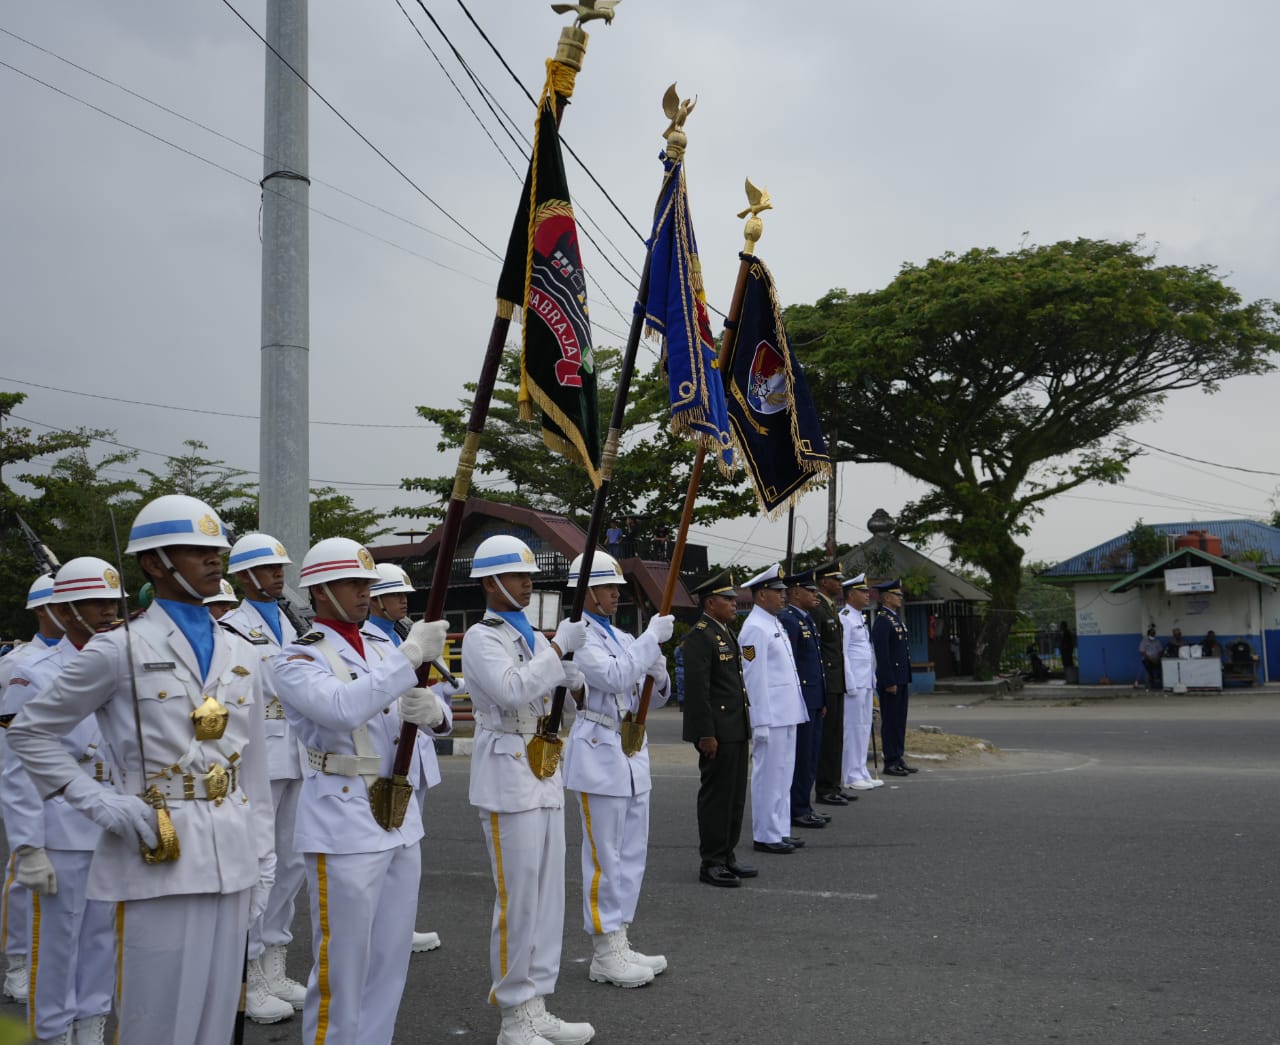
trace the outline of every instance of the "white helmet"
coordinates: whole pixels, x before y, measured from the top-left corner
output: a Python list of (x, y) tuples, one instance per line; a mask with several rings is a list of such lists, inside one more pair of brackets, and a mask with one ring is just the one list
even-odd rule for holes
[[(594, 554), (590, 573), (587, 582), (588, 587), (611, 584), (620, 585), (624, 583), (624, 576), (620, 566), (612, 556), (598, 549)], [(576, 588), (580, 578), (583, 555), (579, 555), (570, 564), (567, 584), (568, 588)]]
[(510, 573), (535, 573), (540, 572), (532, 552), (524, 542), (513, 536), (501, 534), (487, 538), (478, 545), (474, 553), (470, 577), (474, 579)]
[(235, 573), (257, 566), (270, 565), (283, 565), (292, 563), (283, 545), (275, 538), (265, 533), (252, 533), (239, 538), (231, 549), (228, 565), (228, 572)]
[(28, 597), (25, 608), (30, 610), (48, 604), (51, 600), (53, 593), (54, 579), (52, 574), (44, 573), (33, 581), (29, 589)]
[(416, 590), (413, 586), (406, 572), (399, 566), (389, 563), (378, 563), (375, 568), (381, 579), (371, 586), (370, 594), (375, 597), (393, 594), (410, 594)]
[(354, 540), (341, 537), (323, 539), (311, 548), (301, 563), (300, 586), (306, 588), (325, 584), (342, 579), (366, 579), (376, 583), (382, 579), (375, 567), (374, 560), (366, 548)]
[(71, 559), (59, 569), (54, 579), (53, 591), (49, 600), (50, 604), (63, 604), (88, 599), (119, 599), (125, 595), (118, 572), (111, 564), (100, 558), (91, 556), (85, 556)]
[(230, 603), (234, 604), (239, 601), (231, 584), (225, 578), (220, 582), (221, 586), (219, 592), (204, 599), (204, 604), (225, 603)]
[(134, 519), (126, 552), (132, 554), (148, 550), (180, 545), (230, 548), (225, 527), (216, 513), (204, 501), (185, 495), (166, 495), (155, 499), (144, 506)]

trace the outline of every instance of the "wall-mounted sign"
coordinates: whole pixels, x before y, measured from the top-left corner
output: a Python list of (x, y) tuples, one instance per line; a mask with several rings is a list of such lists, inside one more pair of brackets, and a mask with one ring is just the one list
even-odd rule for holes
[(1212, 569), (1209, 565), (1183, 568), (1169, 569), (1164, 570), (1165, 588), (1167, 593), (1184, 594), (1211, 592), (1215, 590)]

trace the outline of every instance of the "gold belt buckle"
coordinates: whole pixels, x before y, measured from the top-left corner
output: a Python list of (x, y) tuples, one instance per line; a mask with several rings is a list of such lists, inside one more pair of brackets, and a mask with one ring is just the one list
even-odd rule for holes
[(203, 776), (207, 797), (217, 805), (220, 805), (230, 791), (230, 776), (222, 765), (215, 765)]

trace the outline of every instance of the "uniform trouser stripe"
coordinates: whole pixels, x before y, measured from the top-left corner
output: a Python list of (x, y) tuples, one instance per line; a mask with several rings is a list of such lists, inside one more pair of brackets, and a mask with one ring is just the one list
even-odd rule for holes
[[(117, 902), (116, 907), (116, 982), (115, 986), (116, 1008), (117, 1012), (121, 1010), (123, 995), (123, 966), (125, 907), (124, 902)], [(113, 1038), (114, 1045), (119, 1045), (120, 1031), (118, 1023)]]
[(320, 919), (321, 944), (317, 956), (317, 969), (319, 996), (319, 1005), (315, 1041), (315, 1045), (323, 1045), (328, 1031), (331, 994), (329, 979), (329, 950), (330, 934), (326, 861), (326, 855), (322, 853), (316, 856), (318, 908)]
[(599, 888), (602, 874), (596, 842), (592, 829), (589, 799), (587, 793), (580, 793), (584, 832), (590, 844), (593, 868), (588, 896), (590, 915), (593, 933), (599, 936), (603, 932), (599, 908)]
[(32, 914), (31, 919), (31, 942), (29, 956), (28, 1026), (32, 1036), (36, 1037), (36, 1008), (35, 1001), (39, 970), (41, 915), (40, 894), (33, 889), (31, 893)]
[[(495, 876), (499, 908), (499, 961), (500, 979), (506, 976), (508, 969), (508, 898), (505, 884), (499, 816), (495, 811), (489, 814), (493, 847)], [(496, 997), (491, 989), (489, 1000), (491, 1004), (497, 1004)]]
[(12, 853), (10, 857), (7, 876), (3, 888), (3, 896), (0, 902), (0, 940), (7, 941), (9, 934), (9, 919), (10, 891), (15, 883), (16, 875), (16, 853)]

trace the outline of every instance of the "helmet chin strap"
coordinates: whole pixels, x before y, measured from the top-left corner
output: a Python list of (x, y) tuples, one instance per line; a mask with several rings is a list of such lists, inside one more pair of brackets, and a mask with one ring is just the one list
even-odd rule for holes
[(340, 620), (345, 623), (354, 623), (346, 611), (334, 596), (327, 583), (322, 583), (319, 586), (326, 596), (330, 603), (333, 610)]
[(242, 573), (247, 574), (253, 586), (258, 592), (262, 596), (262, 600), (253, 600), (258, 601), (272, 602), (276, 601), (274, 597), (267, 593), (259, 581), (252, 567), (245, 569)]
[(521, 605), (507, 590), (497, 575), (494, 578), (497, 588), (506, 599), (510, 605), (514, 610), (519, 611), (523, 609)]
[(51, 621), (60, 633), (65, 634), (67, 630), (49, 604), (42, 608), (46, 610), (45, 616)]
[(371, 606), (376, 606), (379, 616), (385, 619), (391, 619), (387, 610), (384, 604), (381, 596), (373, 596), (371, 602)]
[(164, 547), (160, 547), (155, 550), (161, 562), (186, 593), (196, 600), (203, 602), (204, 596), (198, 593), (182, 574), (174, 567)]

